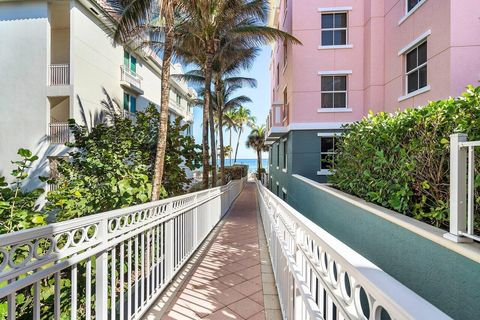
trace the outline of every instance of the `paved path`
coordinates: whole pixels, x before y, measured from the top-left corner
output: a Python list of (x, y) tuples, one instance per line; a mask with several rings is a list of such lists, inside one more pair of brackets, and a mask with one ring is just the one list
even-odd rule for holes
[(234, 204), (222, 227), (208, 250), (178, 293), (163, 319), (253, 319), (281, 319), (281, 315), (268, 253), (258, 212), (255, 185), (249, 182)]

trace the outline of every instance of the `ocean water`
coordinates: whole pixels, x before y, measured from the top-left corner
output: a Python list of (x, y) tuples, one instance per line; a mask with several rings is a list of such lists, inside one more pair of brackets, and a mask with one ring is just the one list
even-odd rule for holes
[[(257, 159), (237, 159), (236, 164), (244, 164), (249, 166), (249, 172), (256, 172), (257, 170)], [(262, 168), (265, 168), (267, 171), (268, 169), (268, 159), (262, 159)], [(231, 158), (231, 163), (229, 158), (225, 159), (225, 165), (228, 166), (231, 164), (233, 165), (234, 163), (234, 159), (232, 159)]]

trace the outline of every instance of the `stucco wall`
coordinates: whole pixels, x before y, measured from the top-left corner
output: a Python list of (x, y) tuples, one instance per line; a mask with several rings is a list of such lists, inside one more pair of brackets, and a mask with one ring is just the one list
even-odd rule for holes
[(480, 306), (478, 302), (480, 298), (480, 264), (439, 244), (378, 216), (368, 211), (306, 183), (295, 177), (290, 177), (288, 203), (318, 225), (374, 263), (395, 278), (443, 311), (456, 319), (477, 319), (480, 312)]
[(0, 2), (0, 59), (3, 63), (0, 81), (0, 96), (2, 100), (0, 108), (0, 175), (9, 175), (13, 167), (9, 161), (17, 159), (17, 149), (26, 148), (38, 153), (46, 149), (47, 111), (46, 85), (47, 75), (47, 66), (49, 55), (49, 34), (48, 7), (46, 2), (30, 1), (23, 2)]

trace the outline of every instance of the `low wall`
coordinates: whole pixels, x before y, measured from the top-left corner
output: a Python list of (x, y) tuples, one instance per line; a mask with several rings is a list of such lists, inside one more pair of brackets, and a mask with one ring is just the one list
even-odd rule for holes
[(448, 241), (442, 237), (443, 231), (392, 211), (366, 202), (334, 189), (294, 174), (289, 181), (288, 203), (330, 233), (424, 298), (455, 319), (478, 319), (480, 315), (480, 244), (459, 244)]

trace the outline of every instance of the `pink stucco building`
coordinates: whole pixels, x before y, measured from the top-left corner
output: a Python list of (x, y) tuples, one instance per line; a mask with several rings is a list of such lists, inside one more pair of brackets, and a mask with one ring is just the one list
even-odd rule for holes
[[(478, 85), (480, 78), (480, 0), (271, 0), (270, 25), (289, 32), (301, 41), (304, 45), (294, 45), (278, 42), (273, 45), (271, 65), (272, 93), (272, 105), (267, 124), (269, 141), (272, 145), (270, 157), (270, 172), (281, 187), (280, 175), (298, 173), (322, 181), (328, 173), (328, 164), (320, 162), (323, 155), (334, 153), (334, 134), (340, 130), (342, 125), (360, 119), (369, 112), (389, 111), (422, 105), (429, 101), (459, 95), (468, 84)], [(298, 147), (297, 144), (308, 144), (308, 147)]]

